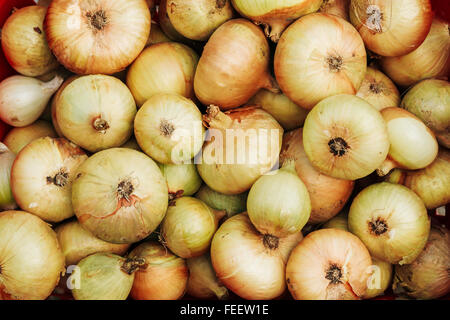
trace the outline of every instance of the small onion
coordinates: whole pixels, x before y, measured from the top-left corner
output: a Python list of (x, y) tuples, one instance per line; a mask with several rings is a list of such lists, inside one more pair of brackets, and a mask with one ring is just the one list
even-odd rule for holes
[(243, 193), (234, 195), (226, 195), (215, 191), (210, 188), (205, 184), (203, 184), (195, 195), (195, 197), (203, 201), (209, 206), (214, 209), (219, 210), (225, 210), (228, 218), (236, 214), (241, 213), (246, 211), (246, 207), (248, 192)]
[(127, 148), (113, 148), (95, 153), (78, 168), (72, 188), (72, 202), (75, 213), (82, 226), (104, 241), (115, 243), (132, 243), (142, 240), (151, 234), (161, 222), (165, 215), (168, 204), (168, 191), (166, 182), (155, 162), (143, 153)]
[(361, 98), (350, 95), (337, 95), (322, 100), (307, 116), (303, 130), (303, 141), (305, 151), (313, 166), (321, 172), (336, 178), (354, 180), (367, 176), (380, 166), (386, 158), (389, 150), (389, 140), (386, 125), (380, 113), (367, 102)]
[(372, 264), (370, 268), (370, 276), (368, 280), (368, 288), (366, 292), (363, 296), (364, 299), (371, 299), (383, 295), (390, 286), (392, 282), (393, 274), (393, 265), (389, 263), (372, 257)]
[(295, 300), (354, 300), (362, 298), (366, 291), (369, 277), (369, 271), (371, 264), (371, 257), (366, 247), (358, 238), (349, 232), (337, 229), (321, 229), (308, 234), (293, 250), (287, 263), (286, 272), (286, 281), (290, 292)]
[(348, 212), (349, 211), (345, 210), (340, 213), (329, 220), (324, 224), (323, 224), (322, 228), (331, 228), (340, 229), (345, 231), (349, 231), (348, 226)]
[(164, 34), (164, 33), (159, 25), (159, 24), (152, 22), (151, 31), (148, 39), (146, 45), (146, 47), (154, 44), (166, 42), (171, 42), (172, 40)]
[(175, 255), (170, 252), (160, 244), (156, 242), (144, 242), (134, 249), (128, 256), (130, 258), (137, 258), (145, 260), (145, 266), (141, 267), (136, 273), (131, 293), (131, 297), (136, 300), (177, 300), (183, 297), (186, 291), (189, 273), (189, 271), (185, 260)]
[(44, 300), (50, 295), (58, 283), (61, 275), (64, 271), (64, 258), (57, 240), (56, 235), (50, 226), (34, 215), (21, 211), (6, 211), (0, 213), (0, 300)]
[(29, 143), (39, 138), (44, 137), (49, 137), (56, 138), (57, 134), (50, 123), (46, 121), (42, 120), (37, 120), (32, 124), (24, 127), (14, 128), (8, 133), (4, 139), (4, 143), (10, 150), (16, 154), (24, 147)]
[(161, 0), (159, 5), (158, 8), (158, 21), (163, 31), (171, 40), (183, 43), (189, 43), (190, 40), (186, 38), (178, 32), (172, 24), (169, 18), (169, 16), (167, 10), (167, 0)]
[(345, 20), (349, 21), (349, 13), (350, 1), (352, 0), (324, 0), (319, 10), (319, 12), (336, 15)]
[(199, 175), (195, 164), (158, 164), (161, 171), (167, 182), (169, 193), (169, 201), (182, 196), (191, 196), (195, 194), (201, 186), (202, 182), (201, 178)]
[(11, 66), (18, 72), (23, 75), (33, 77), (43, 75), (57, 68), (59, 64), (53, 55), (48, 46), (45, 35), (43, 31), (43, 23), (46, 13), (46, 8), (39, 6), (28, 6), (17, 10), (9, 16), (2, 28), (1, 35), (2, 48), (6, 58)]
[(84, 151), (77, 146), (63, 138), (56, 138), (44, 137), (35, 140), (27, 145), (20, 151), (15, 160), (11, 172), (11, 186), (14, 197), (21, 208), (26, 211), (34, 214), (46, 221), (53, 222), (59, 222), (73, 216), (74, 214), (71, 198), (72, 184), (75, 177), (75, 173), (79, 166), (88, 158)]
[(430, 231), (430, 220), (422, 200), (410, 189), (400, 185), (383, 182), (374, 184), (366, 188), (357, 195), (350, 208), (348, 221), (349, 225), (349, 230), (360, 238), (368, 248), (373, 257), (394, 264), (408, 264), (416, 259), (425, 246)]
[(282, 91), (295, 103), (303, 108), (312, 109), (318, 102), (327, 97), (338, 94), (356, 94), (364, 78), (367, 66), (364, 44), (360, 36), (350, 23), (334, 15), (319, 13), (315, 13), (303, 17), (296, 21), (284, 32), (276, 49), (274, 63), (276, 78)]
[(17, 208), (17, 205), (14, 198), (11, 190), (10, 181), (11, 168), (15, 159), (16, 155), (11, 151), (8, 148), (4, 143), (0, 143), (0, 211), (7, 210), (11, 210)]
[(249, 300), (268, 300), (276, 298), (283, 294), (286, 288), (285, 276), (286, 264), (293, 248), (303, 239), (301, 231), (283, 238), (279, 238), (268, 235), (263, 235), (255, 229), (246, 213), (241, 213), (226, 220), (220, 227), (214, 236), (211, 246), (211, 260), (218, 279), (230, 290), (242, 298)]
[(146, 101), (139, 110), (134, 121), (134, 131), (137, 142), (143, 151), (155, 160), (161, 163), (168, 164), (178, 164), (190, 161), (201, 150), (204, 140), (205, 132), (202, 122), (202, 114), (195, 104), (189, 99), (177, 94), (156, 94)]

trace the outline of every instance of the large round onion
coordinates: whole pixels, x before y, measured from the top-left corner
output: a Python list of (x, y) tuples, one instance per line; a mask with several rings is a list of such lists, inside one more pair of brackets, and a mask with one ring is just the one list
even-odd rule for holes
[(10, 181), (11, 168), (15, 159), (16, 155), (11, 151), (8, 148), (4, 143), (0, 143), (0, 211), (5, 210), (11, 210), (17, 208), (17, 205), (14, 198), (11, 190)]
[(337, 214), (344, 206), (352, 193), (354, 186), (354, 181), (334, 178), (324, 174), (314, 168), (307, 156), (304, 150), (303, 143), (303, 129), (300, 128), (286, 133), (283, 138), (283, 143), (280, 158), (281, 163), (287, 159), (293, 159), (295, 162), (295, 168), (298, 175), (305, 184), (309, 194), (311, 202), (311, 212), (309, 222), (313, 224), (325, 222)]
[(148, 38), (151, 26), (150, 19), (150, 12), (144, 0), (117, 0), (113, 1), (103, 0), (80, 1), (76, 0), (53, 0), (48, 9), (44, 24), (45, 32), (51, 49), (60, 63), (69, 70), (78, 74), (111, 74), (123, 70), (137, 57), (144, 47)]
[(195, 195), (195, 197), (201, 200), (206, 203), (210, 207), (217, 210), (225, 210), (227, 213), (227, 217), (230, 217), (236, 214), (241, 213), (246, 211), (246, 204), (248, 195), (248, 191), (243, 193), (234, 195), (226, 195), (215, 191), (210, 188), (205, 184), (203, 184)]
[(187, 164), (158, 164), (161, 171), (167, 182), (169, 193), (169, 201), (182, 196), (191, 196), (197, 192), (200, 187), (202, 183), (201, 177), (199, 175), (196, 166), (192, 163)]
[(328, 14), (332, 14), (349, 21), (349, 13), (350, 1), (352, 0), (324, 0), (319, 10), (319, 12), (327, 13)]
[(82, 226), (104, 241), (115, 243), (132, 243), (142, 240), (152, 233), (164, 218), (168, 205), (168, 191), (166, 182), (157, 165), (153, 160), (141, 152), (126, 148), (114, 148), (102, 151), (93, 155), (78, 168), (72, 190), (72, 202), (75, 213)]
[(264, 88), (276, 91), (275, 84), (268, 71), (270, 56), (269, 47), (266, 39), (261, 29), (245, 19), (233, 19), (221, 25), (213, 34), (205, 46), (197, 67), (194, 80), (194, 88), (197, 98), (205, 105), (214, 104), (225, 110), (241, 106), (247, 102), (259, 89)]
[(44, 300), (50, 295), (58, 283), (61, 273), (64, 272), (64, 258), (57, 240), (56, 235), (49, 225), (34, 215), (21, 211), (6, 211), (0, 213), (0, 300)]
[(286, 263), (292, 249), (304, 238), (300, 232), (281, 238), (261, 234), (255, 229), (246, 213), (241, 213), (230, 218), (223, 223), (214, 236), (211, 246), (211, 258), (213, 267), (219, 280), (230, 290), (241, 297), (248, 300), (269, 300), (280, 296), (286, 289), (285, 275)]
[(351, 205), (348, 220), (349, 230), (361, 239), (375, 258), (394, 264), (408, 264), (416, 259), (425, 246), (430, 231), (430, 220), (422, 200), (412, 190), (400, 185), (384, 182), (370, 185), (358, 194)]
[(369, 269), (371, 265), (371, 257), (366, 247), (358, 238), (349, 232), (337, 229), (321, 229), (308, 234), (293, 250), (287, 263), (286, 272), (286, 281), (290, 292), (295, 300), (350, 300), (359, 299), (366, 293), (369, 274)]
[(207, 141), (204, 145), (200, 162), (197, 166), (199, 173), (203, 180), (211, 189), (224, 194), (239, 194), (247, 191), (260, 176), (270, 171), (277, 162), (282, 143), (283, 129), (270, 114), (259, 108), (251, 107), (239, 108), (222, 113), (217, 106), (210, 106), (204, 116), (204, 124), (209, 127)]
[(24, 147), (29, 143), (39, 138), (48, 136), (49, 137), (56, 138), (57, 134), (50, 123), (46, 121), (42, 120), (37, 120), (32, 124), (24, 127), (20, 127), (14, 128), (5, 136), (4, 141), (5, 145), (13, 152), (16, 154)]
[(315, 13), (303, 17), (294, 22), (283, 34), (277, 46), (274, 61), (276, 78), (281, 89), (292, 101), (303, 108), (312, 109), (318, 102), (327, 97), (338, 94), (356, 94), (364, 78), (366, 71), (366, 53), (363, 42), (360, 36), (350, 23), (336, 16), (322, 13)]
[(22, 209), (34, 214), (46, 221), (53, 222), (59, 222), (73, 216), (74, 214), (71, 198), (72, 184), (75, 177), (75, 173), (79, 166), (88, 158), (84, 151), (74, 144), (63, 138), (56, 138), (44, 137), (33, 141), (26, 146), (20, 151), (15, 160), (11, 172), (11, 186), (13, 194), (18, 204)]

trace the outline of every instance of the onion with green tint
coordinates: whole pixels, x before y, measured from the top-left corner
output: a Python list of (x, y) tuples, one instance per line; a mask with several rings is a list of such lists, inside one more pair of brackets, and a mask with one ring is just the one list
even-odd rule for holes
[(195, 197), (203, 201), (209, 206), (214, 209), (219, 210), (225, 210), (228, 218), (236, 214), (241, 213), (247, 211), (246, 207), (248, 192), (240, 193), (242, 194), (230, 195), (222, 194), (211, 189), (205, 184), (203, 184), (195, 195)]
[(191, 196), (197, 192), (201, 185), (202, 181), (197, 171), (195, 164), (158, 164), (159, 167), (164, 177), (166, 178), (169, 191), (169, 201), (182, 196)]

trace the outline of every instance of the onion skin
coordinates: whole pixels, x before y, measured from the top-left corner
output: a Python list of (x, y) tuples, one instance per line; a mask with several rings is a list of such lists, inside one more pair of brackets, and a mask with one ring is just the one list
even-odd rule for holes
[(1, 267), (0, 276), (0, 300), (44, 300), (49, 296), (58, 283), (61, 275), (64, 271), (64, 257), (62, 253), (54, 231), (50, 227), (50, 226), (37, 217), (29, 213), (22, 211), (5, 211), (0, 213), (0, 253), (1, 251), (0, 262)]
[(319, 12), (330, 14), (333, 14), (340, 17), (341, 18), (346, 20), (349, 21), (349, 13), (350, 1), (352, 0), (324, 0), (321, 7), (320, 6)]
[(326, 222), (322, 227), (323, 229), (327, 228), (331, 228), (340, 229), (345, 231), (349, 231), (348, 226), (348, 212), (346, 211), (342, 211), (342, 212), (335, 216), (331, 219)]
[(372, 257), (371, 275), (368, 280), (368, 288), (366, 292), (363, 297), (365, 299), (371, 299), (383, 295), (385, 291), (389, 288), (392, 282), (393, 276), (393, 265), (389, 263)]
[(159, 24), (164, 33), (173, 41), (179, 42), (188, 44), (190, 40), (185, 37), (178, 32), (174, 27), (171, 22), (167, 11), (167, 0), (161, 0), (159, 5), (158, 12), (158, 18)]
[(283, 34), (277, 46), (274, 59), (275, 75), (282, 92), (298, 105), (307, 109), (311, 109), (320, 101), (327, 97), (339, 94), (356, 94), (364, 78), (367, 66), (365, 46), (360, 36), (350, 23), (334, 15), (319, 13), (314, 13), (300, 18), (291, 25)]
[(200, 187), (202, 183), (201, 177), (199, 175), (195, 164), (181, 164), (177, 165), (169, 164), (158, 164), (159, 167), (164, 177), (166, 178), (169, 191), (169, 201), (182, 196), (191, 196), (197, 192)]
[(98, 0), (83, 2), (76, 0), (53, 0), (48, 9), (44, 23), (45, 32), (50, 48), (60, 63), (69, 70), (77, 74), (111, 74), (121, 71), (131, 64), (143, 49), (149, 36), (151, 25), (150, 12), (144, 0), (122, 0), (118, 1)]
[(269, 300), (280, 296), (286, 290), (285, 273), (286, 263), (292, 250), (303, 238), (301, 232), (279, 239), (277, 246), (270, 249), (268, 242), (264, 241), (264, 235), (260, 234), (253, 226), (246, 213), (241, 213), (226, 220), (220, 227), (214, 236), (211, 246), (211, 261), (218, 278), (227, 288), (244, 299), (251, 300)]
[(146, 44), (146, 47), (159, 43), (167, 42), (171, 42), (172, 40), (164, 34), (164, 33), (159, 25), (160, 24), (154, 23), (152, 21), (152, 25), (150, 34)]
[(17, 208), (17, 205), (13, 196), (11, 189), (10, 183), (10, 179), (11, 169), (16, 156), (4, 143), (0, 143), (0, 203), (0, 211), (7, 210), (12, 210)]
[(5, 144), (10, 150), (16, 154), (18, 154), (22, 148), (26, 146), (29, 143), (39, 138), (49, 136), (47, 137), (55, 138), (58, 136), (54, 129), (52, 125), (46, 121), (38, 120), (30, 125), (25, 127), (13, 128), (6, 136), (3, 140)]
[(225, 210), (227, 213), (227, 217), (230, 217), (236, 214), (241, 213), (246, 211), (246, 204), (248, 195), (248, 191), (241, 194), (231, 195), (226, 195), (215, 191), (210, 188), (205, 184), (203, 184), (195, 195), (195, 197), (203, 201), (209, 206), (214, 209), (219, 210)]
[(81, 77), (82, 76), (75, 75), (66, 79), (59, 88), (53, 96), (50, 103), (52, 125), (59, 137), (64, 137), (64, 136), (58, 123), (57, 115), (56, 110), (57, 102), (61, 94), (67, 85), (68, 85), (75, 80)]
[(197, 67), (194, 79), (194, 89), (197, 97), (204, 105), (218, 105), (223, 111), (238, 107), (244, 104), (262, 88), (266, 88), (278, 92), (274, 82), (268, 71), (270, 56), (268, 43), (261, 29), (247, 20), (239, 18), (227, 21), (214, 32), (205, 46)]
[[(366, 293), (369, 275), (368, 271), (371, 265), (371, 257), (366, 247), (358, 238), (349, 232), (337, 229), (321, 229), (308, 234), (293, 250), (287, 263), (286, 272), (286, 281), (290, 292), (295, 300), (359, 300)], [(333, 266), (338, 268), (338, 277), (330, 270)]]
[(130, 258), (141, 258), (145, 260), (146, 266), (141, 268), (136, 272), (135, 277), (131, 291), (131, 297), (135, 300), (177, 300), (182, 298), (185, 294), (189, 275), (189, 271), (185, 260), (175, 255), (170, 252), (160, 244), (156, 242), (144, 242), (134, 249), (129, 255)]

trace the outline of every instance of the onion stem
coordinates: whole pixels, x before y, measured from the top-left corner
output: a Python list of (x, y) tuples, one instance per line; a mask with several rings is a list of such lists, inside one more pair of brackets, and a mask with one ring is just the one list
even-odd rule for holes
[(122, 265), (121, 268), (122, 271), (130, 275), (137, 271), (141, 269), (145, 269), (147, 266), (146, 260), (143, 258), (136, 257), (134, 258), (127, 258)]

